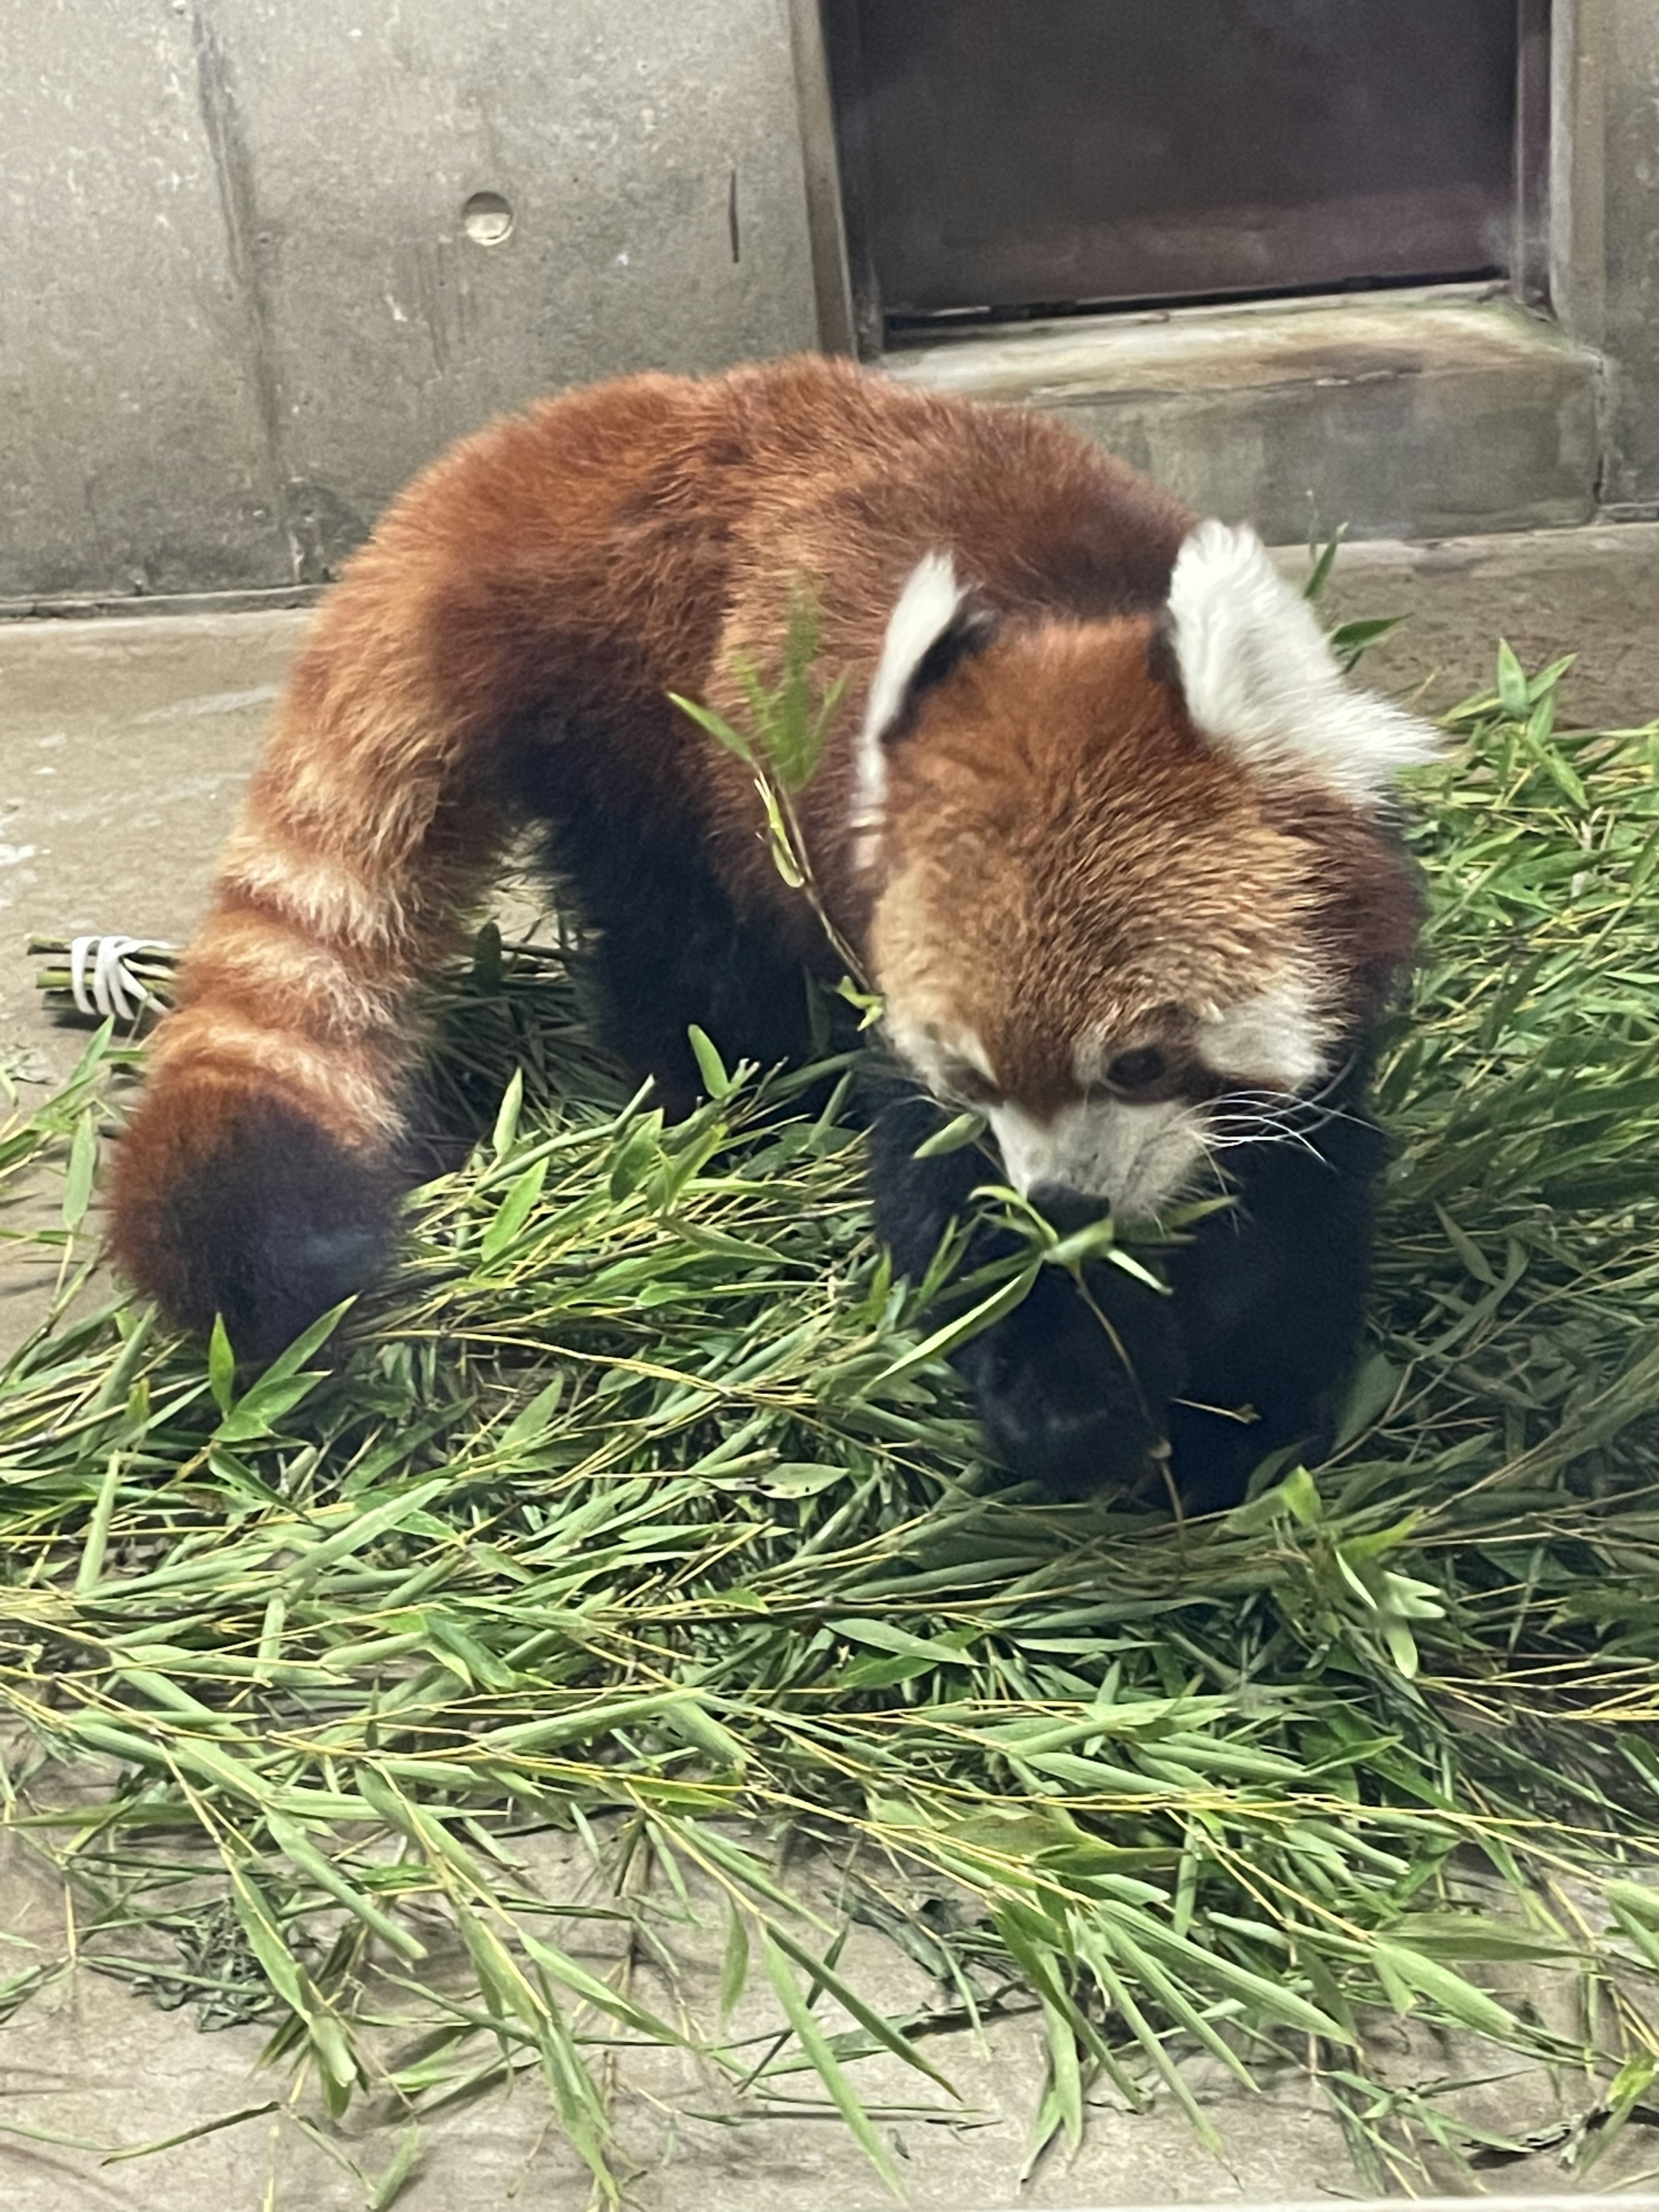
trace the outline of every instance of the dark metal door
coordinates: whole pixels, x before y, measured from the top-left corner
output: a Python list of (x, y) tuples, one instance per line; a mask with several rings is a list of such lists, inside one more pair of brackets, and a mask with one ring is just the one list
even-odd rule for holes
[(1290, 291), (1502, 273), (1510, 268), (1515, 207), (1517, 0), (837, 0), (828, 21), (852, 232), (887, 321)]

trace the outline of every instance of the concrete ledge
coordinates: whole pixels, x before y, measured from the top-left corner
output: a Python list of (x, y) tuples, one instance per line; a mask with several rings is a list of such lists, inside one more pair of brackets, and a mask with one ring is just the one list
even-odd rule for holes
[[(1602, 2192), (1588, 2188), (1579, 2192), (1563, 2191), (1517, 2194), (1488, 2193), (1459, 2196), (1380, 2199), (1335, 2195), (1313, 2201), (1273, 2201), (1273, 2212), (1334, 2212), (1340, 2205), (1341, 2212), (1401, 2212), (1401, 2203), (1409, 2203), (1412, 2212), (1470, 2212), (1474, 2204), (1482, 2212), (1585, 2212), (1586, 2202), (1595, 2200)], [(1616, 2203), (1634, 2212), (1659, 2212), (1659, 2195), (1619, 2191)], [(1240, 2212), (1241, 2198), (1226, 2201), (1182, 2200), (1182, 2212)], [(1170, 2212), (1169, 2206), (1152, 2206), (1115, 2205), (1111, 2212)], [(1066, 2208), (1066, 2212), (1105, 2212), (1105, 2207), (1078, 2205)], [(1006, 2208), (1006, 2212), (1024, 2212), (1024, 2208)], [(994, 2212), (988, 2206), (976, 2209), (976, 2212)]]
[(25, 598), (0, 598), (0, 623), (43, 620), (73, 621), (177, 617), (267, 611), (309, 607), (316, 603), (327, 587), (322, 584), (298, 584), (290, 586), (192, 593), (116, 594), (100, 596)]
[(1056, 413), (1207, 512), (1254, 522), (1270, 540), (1293, 544), (1346, 520), (1355, 537), (1418, 538), (1585, 523), (1595, 511), (1599, 356), (1504, 299), (1440, 290), (1034, 325), (1012, 334), (948, 338), (886, 356), (881, 366), (897, 379), (963, 396), (1035, 404)]

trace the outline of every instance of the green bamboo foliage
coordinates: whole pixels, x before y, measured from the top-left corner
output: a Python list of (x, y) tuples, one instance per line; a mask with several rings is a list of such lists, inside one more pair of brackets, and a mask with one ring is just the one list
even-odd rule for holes
[[(557, 954), (485, 937), (434, 1009), (444, 1107), (481, 1133), (468, 1155), (415, 1194), (392, 1278), (252, 1377), (224, 1340), (195, 1350), (88, 1284), (96, 1164), (135, 1049), (101, 1030), (60, 1095), (17, 1109), (0, 1135), (0, 1192), (61, 1178), (62, 1205), (4, 1231), (60, 1270), (55, 1312), (0, 1376), (0, 1700), (45, 1761), (4, 1779), (9, 1811), (76, 1882), (82, 1960), (219, 2017), (266, 2020), (273, 2062), (303, 2069), (326, 2114), (389, 2087), (422, 2114), (513, 2076), (534, 2075), (603, 2197), (621, 2193), (612, 2102), (618, 2045), (679, 2046), (737, 2119), (831, 2107), (891, 2179), (868, 2059), (902, 2062), (922, 2112), (955, 2111), (943, 2032), (1023, 2008), (1042, 2021), (1051, 2065), (1032, 2148), (1079, 2134), (1091, 2082), (1181, 2101), (1204, 2130), (1182, 2063), (1200, 2050), (1243, 2080), (1287, 2057), (1313, 2069), (1382, 2170), (1408, 2178), (1416, 2148), (1474, 2142), (1431, 2099), (1380, 2091), (1367, 2064), (1367, 2029), (1401, 2014), (1589, 2069), (1587, 2156), (1641, 2106), (1658, 2051), (1647, 1987), (1658, 1966), (1659, 1445), (1659, 728), (1588, 734), (1554, 728), (1557, 667), (1529, 678), (1506, 653), (1494, 689), (1449, 719), (1457, 752), (1415, 793), (1433, 915), (1414, 1006), (1386, 1056), (1381, 1100), (1396, 1133), (1372, 1334), (1328, 1464), (1267, 1468), (1245, 1507), (1186, 1524), (1117, 1497), (1056, 1507), (988, 1468), (969, 1407), (869, 1236), (856, 1139), (822, 1081), (728, 1067), (704, 1039), (708, 1103), (671, 1127), (595, 1051)], [(926, 1972), (933, 1996), (902, 2020), (870, 2003), (841, 1957), (848, 1915), (881, 1929)], [(568, 1894), (539, 1895), (514, 1867), (515, 1837), (568, 1831), (591, 1870)], [(1541, 1965), (1578, 1992), (1575, 2028), (1546, 2027), (1516, 1983)], [(705, 2008), (686, 2002), (670, 1968), (682, 1936), (723, 1958)], [(373, 2185), (390, 2204), (416, 2162), (415, 2132)], [(51, 1966), (0, 1984), (0, 2006), (27, 2006)]]

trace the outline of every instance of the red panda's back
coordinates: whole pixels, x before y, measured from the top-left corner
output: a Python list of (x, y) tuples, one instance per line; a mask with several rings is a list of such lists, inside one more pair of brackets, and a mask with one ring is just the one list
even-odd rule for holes
[(629, 689), (641, 697), (708, 689), (733, 649), (763, 662), (781, 647), (792, 593), (804, 585), (817, 602), (826, 659), (857, 665), (873, 659), (897, 586), (923, 553), (945, 548), (998, 609), (1100, 618), (1158, 605), (1191, 514), (1169, 495), (1047, 416), (922, 393), (845, 362), (805, 356), (704, 380), (647, 374), (575, 392), (488, 426), (428, 469), (391, 508), (353, 568), (396, 570), (400, 605), (418, 609), (421, 632), (458, 710), (474, 700), (494, 714), (541, 697)]
[(1023, 408), (985, 405), (918, 391), (844, 363), (810, 357), (736, 371), (716, 386), (746, 465), (748, 511), (737, 532), (733, 628), (759, 622), (781, 572), (818, 579), (830, 624), (854, 630), (856, 613), (878, 627), (892, 604), (894, 585), (927, 550), (950, 548), (990, 601), (1010, 610), (1101, 618), (1152, 608), (1164, 599), (1175, 556), (1194, 518), (1181, 501), (1051, 417)]

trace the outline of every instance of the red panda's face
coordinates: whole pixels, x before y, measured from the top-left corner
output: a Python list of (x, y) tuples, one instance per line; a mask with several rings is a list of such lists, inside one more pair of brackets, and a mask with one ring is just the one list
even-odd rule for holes
[(1193, 1185), (1208, 1155), (1274, 1127), (1288, 1106), (1334, 1077), (1410, 950), (1417, 915), (1412, 878), (1377, 811), (1378, 787), (1394, 767), (1429, 750), (1433, 733), (1343, 684), (1307, 608), (1278, 580), (1252, 538), (1209, 525), (1194, 535), (1176, 567), (1167, 619), (1009, 626), (951, 641), (951, 623), (972, 620), (943, 563), (919, 572), (905, 598), (933, 597), (907, 643), (921, 684), (887, 684), (887, 721), (873, 729), (889, 660), (872, 687), (860, 766), (863, 834), (876, 888), (870, 951), (891, 1046), (938, 1097), (984, 1111), (1012, 1182), (1026, 1192), (1053, 1185), (1109, 1201), (1123, 1218), (1146, 1218)]

